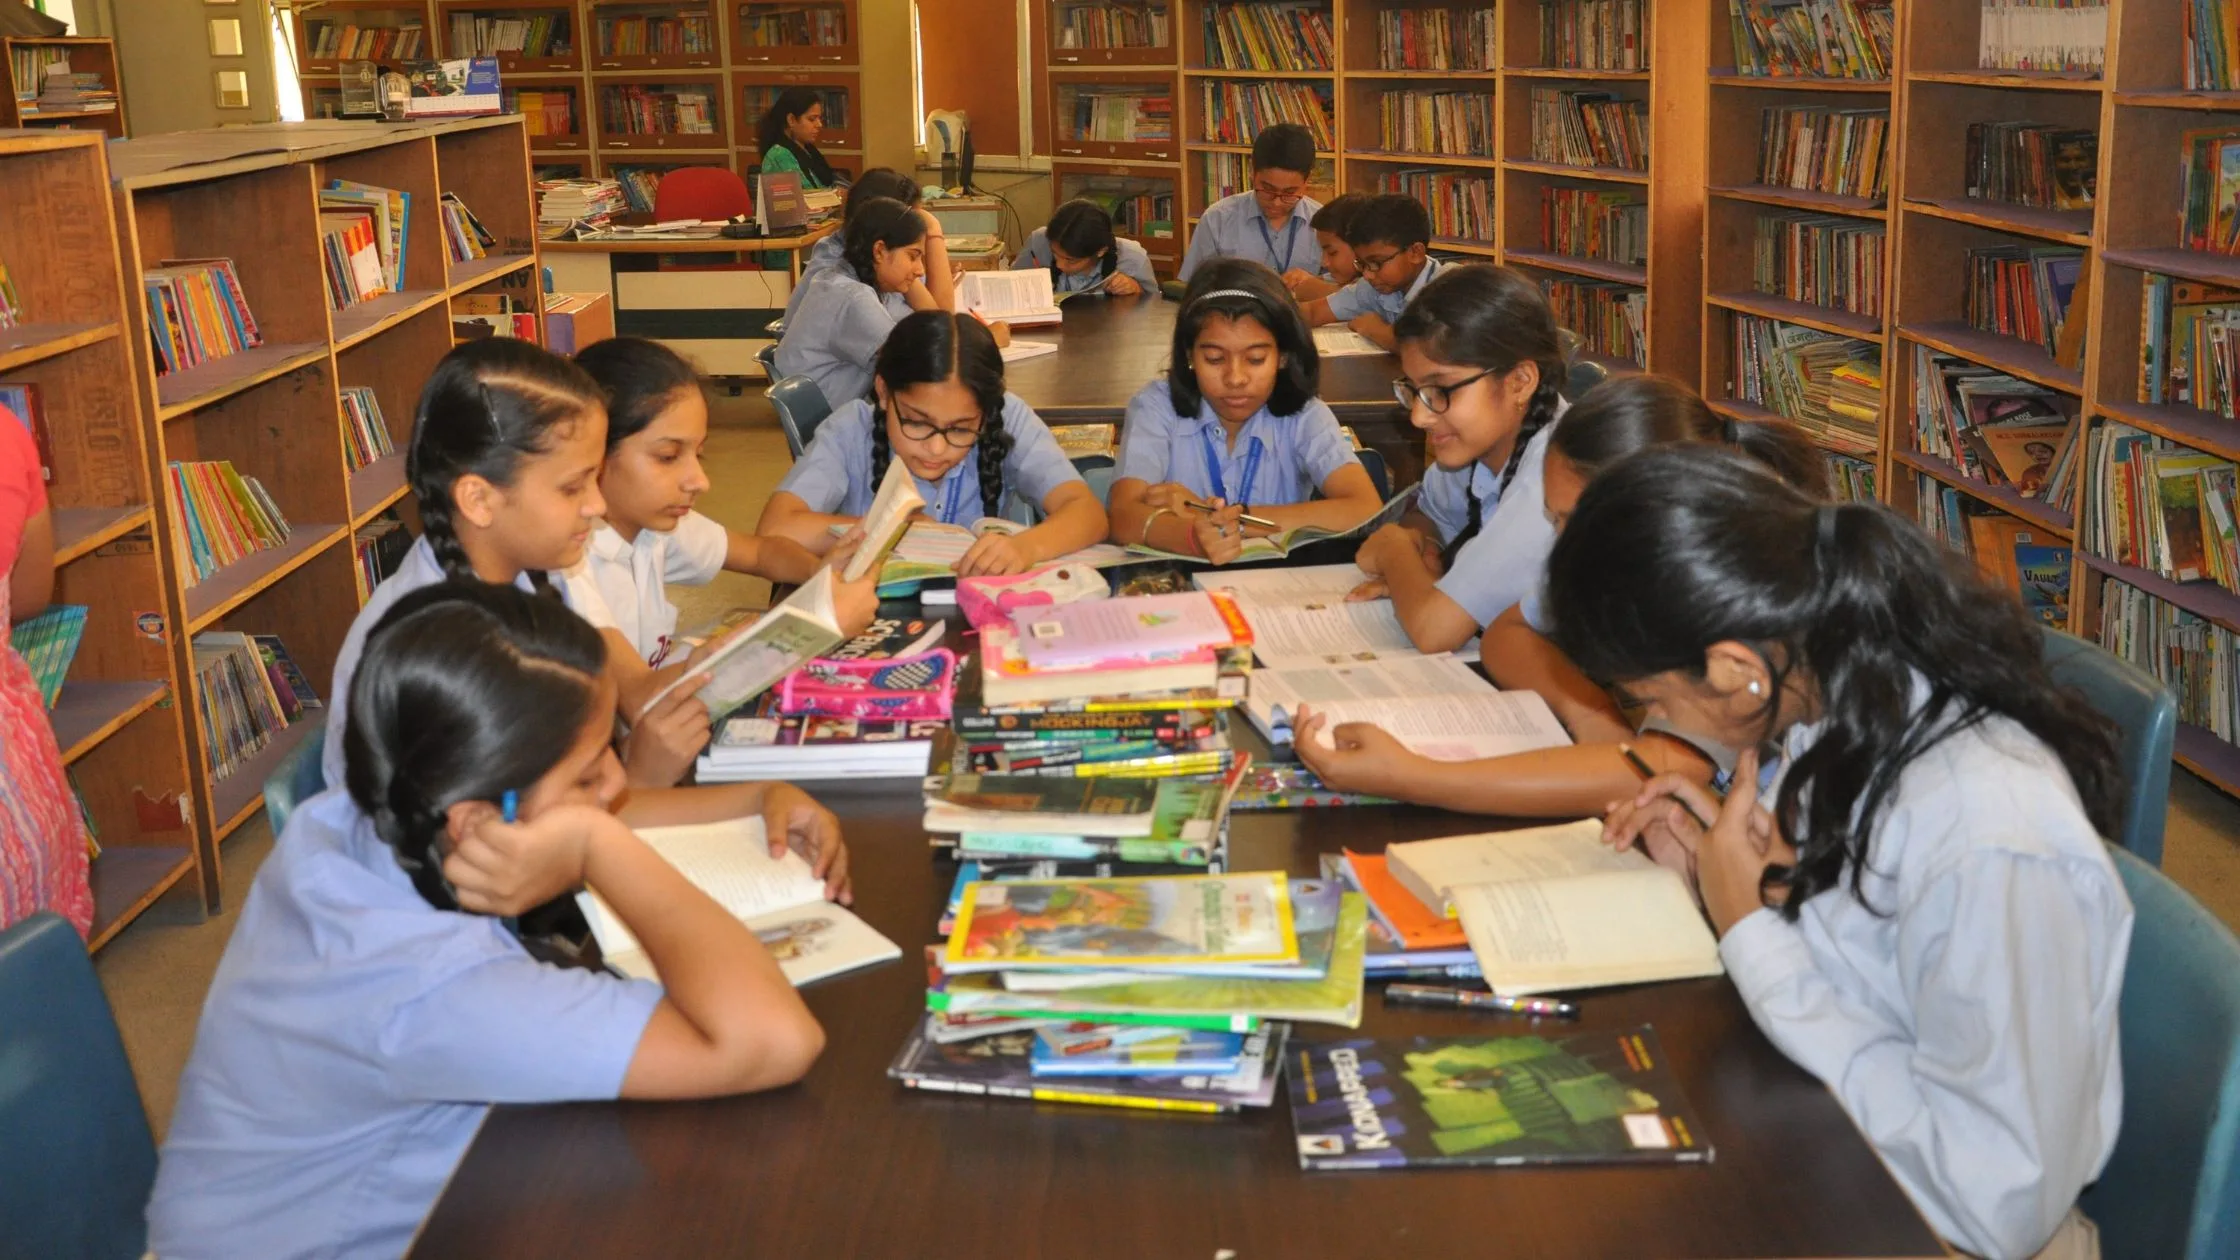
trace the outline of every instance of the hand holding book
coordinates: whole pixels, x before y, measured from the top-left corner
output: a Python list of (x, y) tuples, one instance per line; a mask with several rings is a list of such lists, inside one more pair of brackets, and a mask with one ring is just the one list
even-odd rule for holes
[[(1700, 785), (1670, 773), (1648, 781), (1634, 800), (1618, 804), (1606, 822), (1604, 839), (1621, 850), (1641, 839), (1653, 859), (1694, 879), (1696, 890), (1720, 937), (1749, 914), (1776, 901), (1782, 893), (1763, 887), (1769, 866), (1794, 866), (1797, 854), (1781, 835), (1772, 814), (1758, 803), (1758, 752), (1746, 749), (1737, 760), (1733, 787), (1722, 803)], [(1689, 813), (1715, 816), (1709, 829), (1700, 827)]]

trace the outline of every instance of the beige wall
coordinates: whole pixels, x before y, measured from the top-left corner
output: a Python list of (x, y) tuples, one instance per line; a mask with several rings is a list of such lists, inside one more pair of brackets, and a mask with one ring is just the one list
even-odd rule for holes
[[(270, 11), (266, 0), (242, 0), (238, 3), (206, 4), (199, 0), (77, 0), (79, 23), (87, 34), (105, 34), (116, 39), (128, 125), (135, 136), (277, 119), (269, 37)], [(244, 55), (238, 58), (210, 57), (206, 19), (231, 17), (241, 21)], [(216, 102), (215, 73), (221, 69), (242, 69), (249, 74), (251, 108), (219, 109)]]

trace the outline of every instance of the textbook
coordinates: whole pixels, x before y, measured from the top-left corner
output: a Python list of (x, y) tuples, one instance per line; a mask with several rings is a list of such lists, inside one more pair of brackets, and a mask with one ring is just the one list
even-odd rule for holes
[[(1498, 691), (1451, 657), (1416, 658), (1305, 670), (1264, 671), (1255, 677), (1247, 717), (1274, 742), (1289, 742), (1290, 722), (1300, 703), (1310, 704), (1329, 719), (1315, 739), (1324, 748), (1334, 748), (1333, 729), (1353, 721), (1381, 727), (1413, 752), (1433, 760), (1466, 761), (1571, 745), (1572, 741), (1541, 695), (1527, 690)], [(1451, 678), (1446, 690), (1407, 690), (1385, 679), (1415, 674), (1409, 685), (1419, 685), (1422, 678)], [(1263, 687), (1259, 678), (1269, 674), (1286, 675)]]
[[(638, 830), (639, 837), (688, 880), (755, 931), (795, 986), (902, 956), (900, 948), (847, 909), (825, 900), (823, 883), (812, 874), (809, 862), (790, 851), (780, 858), (769, 857), (764, 821), (758, 816), (747, 816), (716, 823)], [(649, 955), (594, 888), (576, 894), (608, 965), (634, 978), (659, 980)]]
[[(878, 574), (882, 595), (890, 586), (956, 577), (955, 567), (981, 535), (992, 532), (1019, 534), (1030, 528), (1021, 523), (983, 516), (968, 527), (920, 518), (909, 522), (907, 530), (884, 557)], [(1074, 563), (1100, 569), (1134, 561), (1128, 550), (1113, 544), (1097, 543), (1034, 567)], [(902, 465), (898, 459), (889, 468)], [(913, 480), (905, 473), (904, 482)]]
[[(1193, 581), (1202, 588), (1226, 591), (1236, 601), (1253, 630), (1255, 654), (1263, 667), (1334, 665), (1421, 656), (1396, 615), (1389, 597), (1351, 602), (1347, 595), (1371, 579), (1358, 567), (1350, 563), (1322, 566), (1205, 569), (1193, 575)], [(1475, 640), (1453, 655), (1462, 660), (1477, 659)]]
[(834, 603), (834, 573), (829, 566), (818, 569), (806, 583), (758, 618), (712, 639), (695, 667), (664, 687), (640, 711), (640, 717), (681, 687), (694, 687), (717, 723), (777, 683), (785, 674), (843, 642)]
[(912, 1033), (889, 1068), (888, 1075), (908, 1088), (951, 1093), (1145, 1109), (1223, 1113), (1273, 1104), (1289, 1028), (1279, 1023), (1247, 1035), (1240, 1049), (1238, 1070), (1222, 1075), (1080, 1077), (1062, 1082), (1037, 1078), (1032, 1068), (1037, 1029), (1020, 1028), (958, 1041), (942, 1042), (937, 1016), (929, 1015)]
[(1493, 992), (1515, 995), (1724, 975), (1716, 939), (1683, 878), (1637, 851), (1614, 851), (1601, 841), (1601, 822), (1590, 819), (1558, 826), (1393, 845), (1385, 853), (1392, 876), (1434, 910), (1453, 910)]
[(1399, 1169), (1417, 1167), (1599, 1163), (1703, 1163), (1715, 1157), (1707, 1134), (1682, 1095), (1650, 1026), (1556, 1038), (1538, 1035), (1356, 1040), (1294, 1045), (1288, 1055), (1290, 1101), (1300, 1166), (1307, 1171)]
[[(1074, 781), (1149, 786), (1153, 802), (1147, 831), (1132, 836), (1097, 835), (1120, 824), (1098, 825), (1094, 831), (1067, 832), (1030, 814), (1016, 821), (1001, 816), (994, 821), (1010, 824), (1013, 829), (997, 830), (982, 826), (958, 828), (956, 841), (959, 858), (1005, 860), (1044, 858), (1085, 861), (1115, 858), (1128, 862), (1169, 864), (1207, 869), (1222, 857), (1226, 815), (1238, 785), (1249, 768), (1248, 758), (1219, 777), (1145, 777)], [(933, 824), (967, 817), (930, 807), (927, 816), (928, 831), (943, 830)]]
[(1264, 668), (1254, 672), (1244, 706), (1247, 719), (1274, 745), (1291, 742), (1291, 725), (1300, 704), (1313, 705), (1319, 712), (1339, 703), (1373, 704), (1378, 701), (1400, 703), (1437, 697), (1498, 692), (1483, 677), (1449, 654), (1346, 663), (1299, 665)]
[(1056, 324), (1062, 320), (1048, 268), (1005, 271), (967, 271), (962, 277), (956, 293), (959, 309), (977, 316), (986, 322), (1007, 324), (1014, 327)]
[(1218, 875), (974, 883), (966, 889), (943, 964), (948, 974), (1074, 968), (1116, 963), (1140, 970), (1172, 965), (1293, 964), (1299, 960), (1288, 883), (1279, 871)]
[(696, 762), (699, 782), (716, 782), (803, 778), (884, 777), (922, 778), (926, 772), (935, 736), (946, 727), (942, 721), (779, 715), (766, 697), (755, 713), (727, 718)]
[(891, 459), (873, 501), (860, 523), (865, 539), (842, 573), (843, 581), (858, 581), (876, 567), (881, 569), (881, 580), (886, 581), (884, 564), (903, 539), (911, 523), (910, 518), (926, 505), (914, 479), (901, 459)]
[[(1413, 506), (1421, 490), (1420, 484), (1399, 491), (1377, 511), (1353, 526), (1337, 529), (1314, 525), (1298, 525), (1264, 536), (1243, 538), (1241, 555), (1231, 564), (1243, 564), (1287, 558), (1295, 551), (1312, 543), (1362, 540), (1385, 524), (1399, 521)], [(1152, 557), (1205, 566), (1210, 562), (1201, 555), (1167, 551), (1141, 543), (1128, 545), (1126, 550), (1136, 557)]]

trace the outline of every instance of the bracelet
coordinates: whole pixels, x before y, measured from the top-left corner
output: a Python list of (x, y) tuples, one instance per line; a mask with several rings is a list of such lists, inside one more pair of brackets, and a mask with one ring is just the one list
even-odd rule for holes
[(1152, 513), (1145, 519), (1139, 540), (1140, 545), (1149, 546), (1149, 534), (1154, 523), (1163, 514), (1176, 514), (1175, 509), (1165, 506), (1161, 506), (1154, 509)]

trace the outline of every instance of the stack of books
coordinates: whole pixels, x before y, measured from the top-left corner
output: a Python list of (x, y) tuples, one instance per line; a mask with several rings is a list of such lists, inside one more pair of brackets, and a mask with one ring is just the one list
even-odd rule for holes
[(1753, 286), (1757, 291), (1797, 301), (1880, 318), (1883, 311), (1885, 224), (1860, 219), (1789, 212), (1771, 212), (1758, 215), (1753, 237)]
[(8, 643), (27, 664), (47, 709), (54, 707), (85, 632), (88, 607), (76, 605), (51, 605), (38, 615), (15, 624), (9, 632)]
[(1651, 125), (1646, 101), (1595, 90), (1534, 87), (1530, 92), (1532, 159), (1560, 164), (1647, 171)]
[(614, 216), (627, 212), (630, 207), (621, 185), (616, 179), (589, 179), (572, 178), (540, 181), (536, 184), (540, 234), (555, 236), (577, 227), (603, 228)]
[(1915, 426), (1918, 449), (1948, 461), (1966, 476), (1995, 485), (2011, 486), (2018, 494), (2045, 502), (2064, 512), (2071, 510), (2077, 479), (2076, 439), (2078, 406), (2076, 398), (1919, 345), (1915, 346)]
[[(1645, 0), (1539, 0), (1540, 65), (1550, 68), (1631, 71), (1645, 69), (1647, 22)], [(1486, 49), (1492, 48), (1491, 10), (1487, 10), (1484, 34)]]
[(339, 393), (348, 468), (354, 472), (396, 452), (375, 391), (369, 386), (344, 387)]
[(1731, 314), (1733, 341), (1732, 387), (1737, 398), (1766, 407), (1799, 424), (1818, 444), (1865, 460), (1876, 457), (1882, 394), (1881, 347), (1877, 344), (1752, 315)]
[(261, 345), (262, 338), (231, 259), (169, 261), (145, 273), (143, 279), (150, 315), (150, 328), (159, 376), (187, 369)]
[(1895, 25), (1892, 0), (1727, 0), (1737, 72), (1749, 76), (1842, 78), (1864, 80), (1888, 80), (1893, 53)]
[(1039, 776), (1023, 774), (937, 773), (926, 780), (924, 822), (934, 854), (995, 866), (1044, 860), (1107, 862), (1218, 871), (1227, 866), (1227, 814), (1244, 773), (1240, 765), (1219, 778), (1116, 776)]
[(256, 757), (280, 732), (301, 721), (323, 722), (323, 705), (276, 636), (209, 631), (195, 635), (192, 643), (197, 684), (194, 690), (206, 754), (206, 767), (213, 782), (223, 781)]
[(449, 259), (455, 264), (487, 256), (488, 250), (496, 244), (496, 239), (455, 193), (445, 192), (439, 205)]
[(192, 574), (189, 587), (251, 554), (285, 545), (290, 531), (288, 523), (256, 477), (242, 477), (229, 461), (171, 462), (166, 485), (167, 497), (178, 529), (173, 533), (181, 550), (181, 568)]
[(74, 71), (67, 59), (48, 64), (41, 78), (36, 105), (38, 112), (79, 113), (97, 113), (114, 112), (118, 107), (117, 93), (107, 85), (98, 71)]
[(1890, 128), (1889, 109), (1838, 110), (1820, 107), (1785, 106), (1765, 108), (1762, 115), (1758, 183), (1878, 201), (1886, 195), (1888, 167), (1885, 157)]

